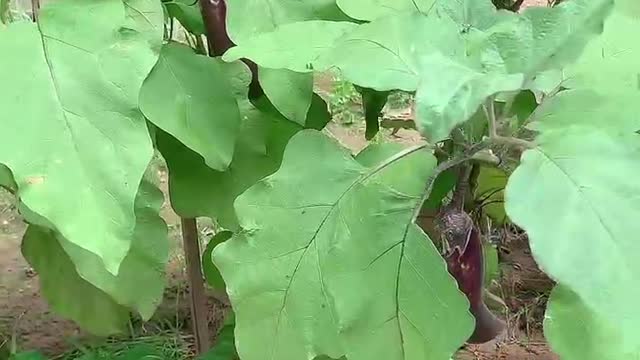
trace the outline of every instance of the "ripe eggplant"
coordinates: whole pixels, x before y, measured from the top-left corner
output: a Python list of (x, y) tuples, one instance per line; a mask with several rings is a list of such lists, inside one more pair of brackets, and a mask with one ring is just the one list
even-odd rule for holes
[(484, 260), (480, 234), (472, 219), (464, 210), (452, 203), (442, 208), (437, 216), (436, 223), (444, 245), (444, 256), (447, 264), (448, 270), (456, 280), (460, 289), (467, 297), (470, 303), (470, 310), (476, 321), (474, 332), (466, 342), (476, 344), (488, 342), (500, 334), (505, 328), (505, 323), (494, 315), (487, 307), (483, 299)]

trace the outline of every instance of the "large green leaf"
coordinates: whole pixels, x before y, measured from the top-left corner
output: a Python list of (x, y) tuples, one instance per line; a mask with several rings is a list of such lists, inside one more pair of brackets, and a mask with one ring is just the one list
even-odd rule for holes
[[(526, 231), (529, 237), (532, 252), (541, 268), (555, 280), (577, 294), (592, 311), (610, 319), (622, 336), (621, 343), (627, 349), (637, 341), (637, 325), (640, 321), (636, 300), (640, 295), (640, 265), (634, 258), (640, 251), (640, 246), (633, 236), (640, 231), (640, 224), (636, 220), (640, 215), (640, 183), (636, 180), (640, 174), (640, 138), (636, 132), (640, 127), (637, 98), (626, 105), (626, 111), (608, 112), (609, 107), (591, 108), (591, 115), (584, 118), (576, 115), (576, 110), (588, 105), (580, 95), (571, 101), (563, 100), (563, 107), (553, 106), (556, 120), (565, 117), (564, 126), (541, 127), (541, 133), (536, 140), (537, 147), (523, 153), (520, 165), (510, 177), (505, 193), (506, 208), (509, 218)], [(550, 118), (542, 116), (540, 122)]]
[[(231, 84), (231, 90), (240, 105), (242, 121), (232, 163), (226, 171), (217, 171), (206, 166), (202, 157), (190, 150), (171, 136), (161, 131), (157, 136), (158, 146), (168, 164), (171, 202), (176, 212), (184, 217), (208, 216), (217, 220), (219, 224), (225, 228), (235, 230), (237, 226), (237, 220), (233, 208), (233, 202), (237, 196), (260, 179), (274, 172), (280, 164), (283, 151), (290, 137), (303, 128), (284, 118), (265, 97), (255, 100), (255, 105), (247, 100), (248, 87), (251, 80), (251, 74), (245, 65), (240, 62), (226, 64), (225, 68)], [(305, 122), (307, 128), (322, 129), (330, 119), (325, 102), (318, 96), (313, 94)]]
[(283, 25), (272, 31), (260, 34), (247, 40), (238, 46), (232, 48), (225, 53), (223, 57), (224, 61), (233, 61), (243, 58), (249, 58), (263, 67), (278, 69), (282, 68), (300, 72), (308, 72), (313, 70), (312, 64), (321, 54), (327, 51), (333, 46), (335, 41), (349, 31), (354, 29), (358, 25), (348, 22), (341, 22), (314, 20)]
[(314, 64), (314, 68), (321, 70), (335, 67), (340, 70), (341, 75), (348, 81), (361, 86), (381, 91), (397, 89), (407, 91), (416, 91), (419, 81), (419, 58), (441, 51), (446, 56), (453, 56), (460, 48), (460, 34), (462, 27), (446, 16), (434, 11), (429, 17), (416, 13), (387, 16), (366, 24), (361, 25), (338, 40), (333, 48), (323, 53)]
[[(344, 20), (348, 19), (339, 9), (334, 0), (279, 1), (249, 0), (227, 0), (227, 30), (231, 39), (235, 44), (242, 45), (249, 39), (258, 34), (270, 32), (283, 25), (301, 21), (314, 20)], [(260, 14), (260, 16), (253, 16), (250, 21), (246, 21), (248, 14)], [(313, 34), (305, 34), (310, 36)]]
[(568, 68), (565, 74), (566, 82), (562, 85), (573, 88), (598, 88), (618, 92), (639, 92), (637, 75), (640, 61), (640, 46), (634, 37), (628, 35), (640, 32), (640, 18), (628, 17), (622, 8), (617, 7), (607, 20), (602, 36), (591, 42), (577, 62)]
[(312, 102), (313, 92), (313, 76), (310, 74), (298, 73), (284, 69), (278, 69), (260, 68), (258, 75), (259, 82), (265, 94), (276, 109), (286, 118), (304, 126), (306, 121), (307, 115)]
[(162, 0), (169, 16), (178, 20), (182, 25), (186, 29), (193, 34), (197, 35), (201, 35), (205, 34), (205, 28), (198, 0)]
[[(239, 46), (243, 46), (248, 42), (252, 42), (254, 37), (266, 33), (271, 32), (282, 26), (295, 22), (311, 20), (344, 20), (348, 19), (339, 9), (333, 0), (278, 1), (250, 0), (228, 0), (227, 5), (227, 31), (232, 41)], [(267, 70), (268, 74), (260, 76), (260, 82), (267, 97), (284, 116), (293, 121), (300, 123), (311, 102), (312, 88), (309, 84), (313, 81), (311, 75), (302, 75), (282, 70)], [(306, 37), (320, 37), (317, 32), (305, 32)], [(261, 14), (251, 18), (251, 21), (247, 21), (247, 14)], [(304, 33), (298, 33), (299, 41), (309, 41), (299, 36)], [(289, 50), (296, 42), (288, 42)], [(258, 71), (260, 74), (263, 70), (260, 66)], [(296, 98), (302, 101), (291, 100)]]
[[(165, 284), (164, 271), (169, 249), (166, 225), (158, 214), (164, 200), (161, 191), (145, 180), (140, 187), (135, 204), (136, 224), (130, 250), (122, 263), (118, 276), (113, 275), (104, 269), (100, 260), (97, 256), (81, 248), (44, 226), (30, 225), (23, 239), (22, 250), (25, 257), (38, 273), (43, 294), (54, 311), (77, 322), (81, 326), (94, 334), (107, 335), (124, 329), (129, 319), (128, 315), (130, 310), (138, 313), (145, 319), (149, 319), (162, 300)], [(75, 259), (83, 259), (78, 265), (74, 264)], [(28, 209), (23, 209), (22, 213), (28, 213)]]
[(533, 87), (536, 75), (552, 69), (561, 68), (578, 57), (586, 43), (601, 30), (603, 22), (613, 4), (613, 0), (573, 0), (553, 8), (528, 8), (519, 16), (502, 16), (487, 29), (470, 28), (461, 35), (464, 50), (452, 57), (430, 56), (421, 60), (421, 77), (425, 80), (418, 89), (416, 96), (417, 105), (418, 129), (433, 142), (446, 138), (454, 127), (470, 118), (490, 96), (502, 92)]
[[(639, 94), (632, 92), (624, 94), (615, 94), (615, 96), (603, 96), (598, 91), (589, 89), (575, 89), (562, 92), (544, 102), (543, 107), (534, 117), (534, 121), (526, 127), (530, 129), (542, 132), (565, 129), (569, 127), (579, 126), (590, 127), (599, 127), (608, 131), (633, 132), (640, 129), (640, 122), (636, 115), (640, 111)], [(567, 116), (570, 108), (571, 116)]]
[(44, 218), (71, 243), (97, 256), (111, 273), (116, 273), (129, 250), (134, 223), (134, 199), (142, 176), (153, 154), (153, 148), (144, 119), (138, 108), (138, 93), (144, 79), (156, 61), (162, 36), (162, 10), (159, 2), (108, 0), (93, 2), (78, 0), (61, 0), (47, 4), (41, 9), (39, 25), (28, 23), (14, 23), (0, 34), (0, 76), (2, 83), (0, 94), (0, 107), (5, 115), (0, 134), (0, 162), (10, 169), (18, 186), (20, 199), (31, 210)]
[(290, 137), (302, 128), (298, 125), (287, 120), (272, 110), (263, 111), (245, 102), (242, 123), (232, 163), (228, 169), (222, 172), (211, 169), (204, 163), (203, 159), (167, 134), (162, 132), (157, 133), (158, 146), (166, 161), (169, 169), (169, 183), (172, 206), (178, 214), (184, 217), (208, 216), (217, 220), (220, 225), (228, 229), (236, 229), (237, 222), (232, 203), (238, 195), (261, 178), (275, 171), (279, 166), (284, 148)]
[[(294, 136), (287, 146), (281, 168), (274, 174), (262, 180), (243, 193), (235, 204), (243, 231), (214, 249), (214, 260), (225, 279), (236, 317), (236, 340), (240, 357), (246, 360), (259, 359), (295, 360), (325, 355), (335, 359), (345, 355), (349, 360), (448, 359), (470, 334), (473, 320), (467, 311), (468, 304), (447, 272), (444, 262), (429, 239), (412, 221), (426, 181), (435, 166), (435, 158), (424, 150), (395, 163), (367, 168), (355, 161), (347, 150), (319, 132), (306, 130)], [(392, 173), (411, 164), (411, 173), (402, 171), (402, 178)]]
[(596, 313), (583, 303), (578, 295), (562, 285), (558, 285), (552, 292), (547, 307), (544, 324), (545, 335), (553, 350), (564, 360), (640, 360), (640, 329), (636, 329), (634, 335), (635, 341), (629, 346), (625, 346), (623, 342), (624, 337), (620, 332), (615, 323), (605, 315)]
[(437, 0), (361, 0), (337, 0), (337, 4), (346, 14), (355, 19), (370, 21), (393, 13), (412, 11), (425, 13), (431, 10)]
[(241, 121), (238, 105), (231, 89), (226, 70), (220, 62), (207, 56), (198, 55), (189, 47), (176, 43), (168, 43), (163, 48), (158, 62), (147, 78), (140, 92), (140, 108), (148, 119), (157, 126), (177, 139), (189, 148), (203, 157), (207, 165), (213, 169), (222, 171), (226, 169), (231, 162), (235, 144)]

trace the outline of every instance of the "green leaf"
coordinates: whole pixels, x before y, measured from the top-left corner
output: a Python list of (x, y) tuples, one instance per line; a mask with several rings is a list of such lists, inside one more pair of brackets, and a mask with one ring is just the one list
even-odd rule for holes
[(438, 142), (447, 138), (449, 134), (455, 127), (471, 118), (487, 98), (500, 92), (516, 90), (523, 86), (524, 78), (521, 74), (487, 73), (480, 70), (483, 66), (477, 65), (467, 66), (442, 57), (435, 56), (431, 61), (424, 61), (424, 76), (429, 78), (429, 75), (438, 76), (431, 82), (425, 82), (419, 86), (416, 95), (416, 105), (417, 129), (431, 142)]
[[(246, 360), (261, 359), (295, 360), (325, 355), (335, 359), (345, 355), (349, 360), (372, 359), (448, 359), (471, 333), (473, 322), (467, 310), (468, 304), (447, 271), (443, 260), (429, 239), (413, 222), (425, 182), (435, 165), (435, 158), (424, 150), (395, 163), (366, 168), (353, 159), (348, 151), (317, 131), (305, 130), (294, 136), (287, 147), (282, 165), (276, 173), (262, 180), (243, 193), (234, 203), (243, 229), (230, 240), (216, 247), (213, 257), (226, 282), (236, 317), (236, 340), (240, 357)], [(411, 163), (412, 172), (398, 176), (396, 166), (404, 167)]]
[(538, 103), (535, 94), (531, 91), (526, 90), (518, 92), (518, 93), (513, 100), (511, 108), (509, 114), (506, 116), (514, 118), (512, 119), (514, 130), (519, 129), (529, 118), (533, 112), (538, 106)]
[(206, 216), (216, 219), (222, 227), (233, 230), (237, 228), (236, 214), (233, 210), (233, 202), (237, 196), (261, 178), (274, 172), (279, 167), (283, 151), (290, 137), (301, 129), (300, 126), (283, 118), (280, 114), (263, 106), (259, 109), (254, 107), (246, 101), (242, 112), (243, 119), (232, 162), (229, 168), (224, 173), (207, 167), (202, 158), (162, 131), (158, 132), (158, 146), (169, 167), (169, 182), (172, 207), (182, 217), (193, 217)]
[(23, 352), (17, 353), (11, 356), (9, 360), (46, 360), (46, 358), (39, 352), (33, 351), (29, 351), (27, 352)]
[(545, 316), (544, 329), (546, 338), (555, 352), (560, 355), (563, 360), (599, 360), (640, 359), (640, 333), (637, 328), (633, 335), (633, 341), (629, 345), (625, 345), (623, 341), (624, 337), (616, 323), (604, 314), (595, 313), (582, 301), (578, 295), (563, 285), (558, 285), (551, 293)]
[(328, 108), (327, 104), (322, 97), (313, 92), (311, 104), (307, 116), (305, 123), (305, 128), (309, 129), (322, 130), (327, 124), (331, 120), (332, 116)]
[[(271, 32), (280, 26), (296, 22), (311, 20), (318, 20), (339, 21), (349, 19), (339, 9), (334, 0), (321, 0), (291, 1), (270, 2), (261, 0), (227, 0), (227, 30), (232, 41), (238, 45), (244, 45), (245, 41), (259, 34)], [(247, 14), (261, 14), (261, 16), (252, 17), (251, 21), (247, 21)], [(306, 36), (312, 36), (308, 32)]]
[(272, 31), (259, 34), (246, 40), (237, 46), (230, 49), (222, 56), (225, 61), (233, 61), (248, 57), (262, 67), (277, 69), (287, 69), (299, 72), (308, 72), (313, 70), (311, 64), (323, 53), (330, 49), (338, 38), (357, 27), (357, 25), (349, 22), (341, 22), (314, 20), (281, 25)]
[(634, 0), (616, 0), (615, 3), (616, 7), (620, 12), (626, 16), (631, 17), (636, 19), (640, 19), (640, 3)]
[(189, 47), (176, 43), (168, 43), (163, 48), (158, 62), (145, 81), (140, 93), (140, 108), (148, 119), (157, 126), (203, 157), (208, 166), (216, 170), (225, 170), (231, 162), (241, 120), (238, 105), (233, 95), (225, 69), (221, 63), (207, 56), (198, 55)]
[[(41, 9), (39, 25), (21, 22), (12, 24), (0, 33), (0, 53), (12, 55), (0, 57), (0, 76), (3, 80), (0, 96), (0, 107), (7, 116), (0, 134), (0, 162), (10, 169), (19, 188), (20, 200), (31, 210), (44, 218), (71, 243), (98, 257), (109, 272), (116, 274), (130, 247), (131, 232), (134, 226), (134, 200), (140, 181), (154, 151), (144, 119), (138, 108), (138, 94), (143, 81), (155, 62), (162, 37), (162, 11), (160, 4), (152, 1), (134, 1), (108, 0), (97, 2), (78, 0), (60, 0), (46, 5)], [(137, 15), (137, 11), (144, 11), (144, 21)]]
[(475, 189), (475, 195), (476, 201), (480, 201), (480, 205), (485, 213), (498, 224), (502, 224), (507, 220), (504, 205), (504, 190), (507, 184), (508, 176), (503, 170), (494, 167), (482, 166), (478, 175), (477, 181), (477, 185)]
[(234, 327), (233, 325), (225, 325), (217, 336), (216, 344), (208, 351), (204, 354), (197, 358), (197, 360), (232, 360), (237, 359), (237, 355), (235, 346)]
[(219, 244), (229, 239), (233, 236), (233, 232), (229, 231), (221, 231), (212, 237), (207, 244), (202, 256), (203, 272), (207, 284), (215, 289), (220, 290), (226, 289), (226, 285), (219, 271), (213, 262), (212, 255), (214, 248)]
[(529, 88), (538, 74), (553, 69), (561, 68), (577, 58), (588, 41), (601, 31), (603, 22), (613, 4), (613, 0), (573, 0), (552, 8), (534, 7), (528, 8), (519, 16), (503, 16), (490, 27), (483, 29), (471, 28), (461, 33), (463, 49), (453, 57), (431, 56), (421, 60), (421, 77), (430, 81), (424, 81), (418, 89), (416, 96), (417, 127), (432, 143), (445, 139), (453, 128), (470, 118), (487, 99), (497, 93)]
[(54, 312), (74, 321), (84, 329), (95, 335), (104, 336), (123, 331), (129, 319), (128, 310), (114, 301), (109, 295), (82, 279), (75, 269), (72, 259), (66, 253), (57, 239), (57, 235), (47, 228), (31, 225), (27, 229), (23, 239), (22, 248), (23, 255), (40, 275), (40, 288), (41, 292)]
[(10, 15), (10, 4), (9, 0), (0, 0), (0, 29), (4, 28), (1, 26), (11, 22)]
[[(90, 253), (43, 226), (33, 225), (29, 226), (23, 240), (22, 247), (23, 254), (39, 275), (42, 293), (54, 311), (75, 321), (84, 328), (97, 335), (108, 335), (122, 330), (128, 322), (129, 310), (137, 311), (144, 319), (149, 319), (162, 300), (165, 285), (164, 268), (168, 258), (169, 246), (166, 225), (158, 214), (163, 202), (163, 194), (149, 182), (144, 180), (137, 195), (135, 206), (136, 222), (130, 250), (122, 263), (118, 277), (114, 276), (104, 269), (100, 260), (96, 255)], [(25, 213), (28, 209), (21, 208), (21, 212)]]
[(445, 198), (454, 188), (456, 183), (457, 177), (455, 169), (450, 169), (445, 171), (438, 175), (434, 182), (431, 192), (428, 198), (423, 205), (424, 208), (429, 209), (435, 210), (439, 208)]
[(438, 10), (442, 11), (459, 24), (472, 27), (480, 30), (484, 30), (488, 28), (504, 18), (508, 18), (512, 15), (506, 12), (502, 12), (497, 16), (497, 11), (495, 6), (491, 0), (451, 0), (437, 3)]
[(490, 243), (485, 241), (483, 244), (484, 270), (484, 286), (489, 288), (494, 280), (498, 280), (500, 276), (500, 271), (498, 251), (496, 247)]
[(640, 141), (634, 129), (640, 128), (637, 112), (629, 103), (627, 114), (600, 112), (600, 118), (580, 119), (575, 113), (582, 102), (567, 103), (565, 108), (556, 108), (557, 118), (566, 117), (566, 127), (545, 128), (536, 140), (537, 147), (523, 153), (521, 163), (510, 178), (505, 192), (506, 210), (509, 218), (527, 232), (534, 257), (542, 269), (551, 277), (577, 294), (591, 310), (605, 316), (618, 326), (625, 347), (637, 341), (637, 325), (640, 321), (636, 300), (640, 295), (640, 267), (634, 256), (640, 252), (640, 246), (632, 235), (640, 231), (640, 225), (636, 220), (640, 215), (640, 186), (636, 178), (640, 175)]
[(163, 3), (170, 17), (177, 19), (187, 31), (195, 35), (201, 35), (205, 34), (205, 28), (198, 0), (163, 0)]
[(640, 59), (640, 46), (630, 34), (638, 33), (640, 29), (640, 18), (629, 17), (617, 6), (616, 9), (606, 21), (603, 34), (589, 44), (582, 55), (574, 65), (569, 67), (566, 72), (564, 86), (571, 88), (597, 88), (612, 92), (638, 93), (639, 89), (637, 74), (638, 63)]
[[(462, 28), (449, 18), (438, 13), (428, 16), (415, 13), (382, 17), (370, 23), (361, 25), (338, 40), (332, 49), (323, 53), (314, 64), (314, 68), (320, 71), (331, 68), (337, 68), (346, 80), (360, 86), (381, 91), (398, 89), (411, 92), (417, 89), (419, 81), (419, 58), (441, 51), (445, 54), (454, 54), (460, 46), (459, 34)], [(424, 41), (427, 33), (430, 41)]]
[(284, 69), (278, 69), (260, 68), (258, 72), (259, 83), (263, 89), (266, 96), (277, 110), (287, 118), (303, 126), (305, 125), (307, 114), (311, 105), (313, 93), (313, 76), (309, 74), (298, 73)]
[(363, 0), (337, 0), (338, 6), (349, 16), (355, 19), (371, 21), (381, 17), (396, 13), (411, 11), (426, 13), (431, 10), (436, 2), (436, 0)]
[(15, 192), (17, 190), (17, 186), (14, 181), (13, 176), (9, 168), (1, 164), (0, 165), (0, 187), (4, 187), (5, 188), (11, 192)]
[(562, 130), (572, 127), (582, 127), (597, 128), (611, 132), (631, 133), (640, 129), (640, 122), (635, 114), (640, 112), (639, 94), (632, 93), (610, 95), (603, 95), (597, 91), (589, 89), (565, 90), (546, 101), (534, 118), (535, 121), (526, 127), (541, 132), (549, 132), (553, 130)]
[(379, 120), (382, 111), (387, 102), (390, 92), (388, 91), (382, 92), (378, 92), (374, 90), (356, 86), (356, 90), (361, 94), (364, 113), (365, 115), (366, 128), (365, 133), (365, 138), (369, 140), (373, 139), (379, 130)]

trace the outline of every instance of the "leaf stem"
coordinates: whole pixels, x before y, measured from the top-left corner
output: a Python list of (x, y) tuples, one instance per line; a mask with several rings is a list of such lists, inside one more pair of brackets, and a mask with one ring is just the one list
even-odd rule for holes
[(40, 0), (31, 0), (32, 10), (32, 16), (33, 22), (37, 22), (40, 8)]
[[(497, 131), (497, 124), (498, 122), (493, 98), (490, 98), (483, 107), (485, 113), (488, 120), (488, 125), (489, 139), (492, 143), (500, 145), (504, 145), (519, 148), (530, 149), (535, 147), (535, 144), (529, 141), (522, 139), (514, 137), (507, 137), (499, 135)], [(503, 113), (503, 117), (507, 115)], [(510, 103), (508, 101), (507, 105)]]
[(489, 147), (491, 141), (485, 140), (475, 144), (467, 149), (460, 155), (452, 159), (443, 162), (438, 165), (426, 182), (426, 189), (416, 207), (414, 210), (413, 218), (413, 222), (415, 222), (419, 215), (423, 205), (430, 195), (434, 185), (435, 181), (440, 174), (449, 169), (473, 158), (475, 154)]

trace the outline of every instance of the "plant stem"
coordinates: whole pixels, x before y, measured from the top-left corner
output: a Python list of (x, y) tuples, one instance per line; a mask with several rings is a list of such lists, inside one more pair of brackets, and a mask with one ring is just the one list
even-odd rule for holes
[(502, 145), (519, 148), (527, 149), (531, 149), (536, 147), (533, 142), (514, 137), (507, 137), (496, 135), (490, 138), (491, 142), (495, 144)]
[[(224, 0), (199, 0), (202, 14), (205, 24), (207, 38), (209, 49), (209, 54), (214, 57), (223, 55), (227, 50), (235, 45), (229, 37), (226, 26), (226, 4)], [(252, 74), (252, 80), (249, 87), (249, 95), (251, 99), (255, 99), (265, 94), (258, 80), (258, 68), (255, 63), (247, 59), (241, 59), (249, 68)]]
[(440, 174), (449, 169), (471, 159), (478, 152), (489, 147), (490, 143), (486, 140), (475, 144), (456, 157), (439, 164), (428, 179), (427, 179), (425, 192), (414, 210), (413, 218), (413, 222), (415, 222), (419, 215), (423, 205), (430, 195), (434, 185), (435, 181)]
[(38, 14), (40, 9), (40, 0), (31, 0), (32, 10), (32, 18), (34, 22), (37, 22), (38, 18)]
[(210, 346), (208, 328), (208, 315), (204, 282), (202, 272), (201, 257), (196, 219), (192, 218), (182, 218), (181, 221), (183, 242), (190, 293), (192, 324), (196, 345), (196, 350), (198, 355), (207, 352)]
[(497, 117), (494, 102), (492, 98), (490, 98), (483, 107), (488, 121), (489, 140), (495, 144), (527, 149), (535, 148), (535, 144), (529, 141), (523, 139), (512, 137), (506, 137), (498, 135), (497, 128)]

